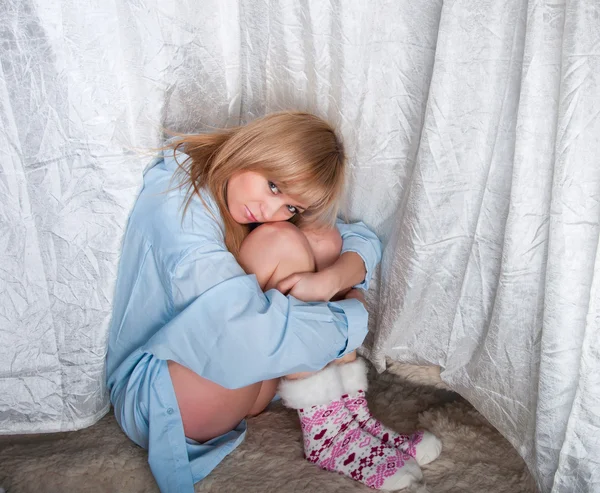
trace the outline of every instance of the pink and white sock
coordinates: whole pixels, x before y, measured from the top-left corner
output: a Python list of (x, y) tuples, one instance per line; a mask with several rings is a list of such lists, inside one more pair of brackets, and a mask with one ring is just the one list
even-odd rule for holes
[(414, 458), (400, 449), (390, 448), (362, 428), (341, 400), (342, 388), (335, 366), (331, 366), (305, 379), (293, 380), (282, 379), (278, 390), (283, 402), (286, 406), (297, 410), (300, 418), (304, 444), (305, 458), (326, 470), (341, 473), (374, 489), (389, 491), (394, 491), (405, 488), (412, 483), (422, 479), (421, 470)]
[(417, 463), (422, 466), (431, 462), (440, 455), (442, 447), (441, 441), (429, 431), (419, 430), (411, 434), (401, 434), (394, 431), (384, 425), (372, 415), (369, 409), (365, 394), (368, 385), (367, 374), (367, 367), (363, 358), (358, 358), (353, 362), (337, 366), (344, 392), (342, 399), (346, 407), (363, 429), (389, 446), (397, 448), (409, 454), (416, 459)]

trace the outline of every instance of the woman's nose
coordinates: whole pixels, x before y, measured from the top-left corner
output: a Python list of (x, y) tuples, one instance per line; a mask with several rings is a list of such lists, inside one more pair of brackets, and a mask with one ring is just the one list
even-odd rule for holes
[(263, 216), (263, 219), (265, 222), (272, 221), (274, 217), (283, 204), (283, 200), (275, 196), (264, 202), (261, 205), (261, 212)]

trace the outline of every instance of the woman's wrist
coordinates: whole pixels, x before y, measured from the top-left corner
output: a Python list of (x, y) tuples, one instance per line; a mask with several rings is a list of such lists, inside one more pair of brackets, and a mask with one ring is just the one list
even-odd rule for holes
[(366, 269), (361, 256), (354, 252), (344, 252), (335, 263), (323, 270), (323, 272), (327, 272), (331, 288), (335, 289), (335, 293), (346, 292), (354, 286), (362, 282), (366, 274)]
[(335, 268), (335, 264), (321, 271), (325, 278), (324, 281), (328, 287), (328, 291), (330, 295), (329, 299), (333, 299), (344, 289), (342, 286), (343, 279), (339, 272), (339, 270)]

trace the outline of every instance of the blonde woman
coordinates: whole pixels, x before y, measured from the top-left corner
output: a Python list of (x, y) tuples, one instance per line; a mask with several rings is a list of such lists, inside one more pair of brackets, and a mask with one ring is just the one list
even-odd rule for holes
[(331, 127), (321, 119), (307, 113), (279, 113), (266, 116), (247, 125), (210, 134), (181, 136), (173, 141), (145, 172), (143, 187), (128, 222), (118, 275), (107, 360), (108, 385), (118, 424), (133, 441), (148, 450), (150, 467), (162, 492), (187, 493), (245, 438), (245, 417), (259, 414), (274, 397), (278, 387), (285, 404), (299, 410), (307, 459), (325, 469), (340, 472), (371, 487), (393, 491), (421, 478), (420, 466), (439, 455), (439, 441), (426, 431), (401, 436), (384, 427), (370, 415), (363, 396), (367, 385), (364, 363), (353, 354), (367, 333), (367, 316), (360, 288), (367, 289), (371, 273), (380, 259), (380, 240), (361, 223), (346, 225), (335, 220), (344, 181), (345, 164), (342, 146)]

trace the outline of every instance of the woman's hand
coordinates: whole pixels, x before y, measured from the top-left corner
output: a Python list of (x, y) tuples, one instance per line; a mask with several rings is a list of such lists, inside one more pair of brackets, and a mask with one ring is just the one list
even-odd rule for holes
[(345, 298), (346, 299), (358, 299), (364, 306), (366, 310), (367, 307), (366, 301), (365, 299), (363, 290), (359, 289), (352, 289), (346, 293)]
[(282, 280), (277, 284), (276, 289), (287, 295), (291, 295), (299, 300), (307, 302), (316, 301), (329, 301), (340, 291), (339, 280), (333, 271), (324, 270), (319, 272), (296, 273)]

